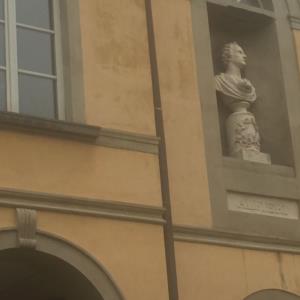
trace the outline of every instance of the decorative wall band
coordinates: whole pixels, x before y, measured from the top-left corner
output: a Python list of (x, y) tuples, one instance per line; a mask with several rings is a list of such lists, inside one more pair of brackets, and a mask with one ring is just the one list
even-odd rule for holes
[(192, 243), (207, 244), (230, 247), (256, 250), (265, 251), (272, 251), (292, 253), (300, 254), (300, 241), (295, 241), (278, 238), (258, 236), (238, 233), (221, 231), (210, 229), (196, 228), (179, 226), (175, 226), (173, 234), (176, 241), (180, 241)]
[(30, 116), (24, 115), (18, 113), (8, 112), (0, 112), (0, 127), (2, 128), (26, 132), (38, 134), (58, 137), (78, 140), (88, 142), (94, 142), (99, 135), (100, 128), (96, 126), (92, 126), (88, 125), (69, 122), (57, 120), (53, 120)]
[(300, 16), (290, 16), (288, 17), (290, 22), (291, 28), (296, 30), (300, 30)]
[(292, 29), (300, 30), (300, 1), (298, 0), (286, 0), (286, 3), (288, 8), (289, 14), (288, 19), (289, 17), (290, 24)]
[(116, 148), (123, 149), (138, 151), (147, 153), (158, 154), (159, 148), (159, 138), (154, 136), (145, 135), (132, 133), (116, 130), (101, 128), (100, 134), (96, 141), (98, 145)]
[(155, 136), (134, 133), (118, 130), (102, 128), (102, 127), (57, 120), (51, 120), (30, 116), (9, 112), (0, 112), (0, 128), (42, 135), (52, 136), (65, 139), (69, 139), (101, 146), (130, 150), (154, 154), (158, 154), (159, 144), (159, 139)]
[(20, 191), (16, 190), (0, 189), (0, 206), (4, 207), (23, 208), (39, 210), (53, 211), (57, 212), (108, 218), (122, 220), (155, 224), (164, 224), (165, 222), (164, 215), (165, 209), (158, 207), (134, 204), (130, 204), (114, 201), (108, 201), (86, 198), (73, 197), (41, 193)]

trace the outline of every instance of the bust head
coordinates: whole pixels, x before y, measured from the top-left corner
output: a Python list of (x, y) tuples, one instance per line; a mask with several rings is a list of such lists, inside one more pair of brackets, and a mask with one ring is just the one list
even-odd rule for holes
[(246, 59), (247, 57), (243, 49), (235, 42), (230, 42), (232, 43), (225, 44), (222, 54), (222, 61), (227, 69), (230, 64), (239, 68), (240, 69), (246, 66)]
[(225, 72), (217, 75), (215, 77), (216, 90), (222, 94), (223, 94), (223, 99), (230, 107), (232, 103), (237, 103), (245, 102), (248, 106), (256, 100), (256, 94), (255, 89), (251, 82), (245, 78), (242, 77), (241, 70), (243, 68), (246, 66), (246, 55), (244, 51), (236, 42), (232, 42), (224, 45), (222, 55), (223, 62), (226, 68)]

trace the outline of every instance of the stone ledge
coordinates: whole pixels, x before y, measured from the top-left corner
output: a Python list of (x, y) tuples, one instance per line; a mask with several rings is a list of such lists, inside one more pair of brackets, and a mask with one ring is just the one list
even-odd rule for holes
[(87, 215), (95, 217), (100, 217), (121, 220), (154, 224), (165, 224), (165, 209), (161, 207), (127, 203), (117, 201), (78, 197), (44, 193), (11, 189), (6, 189), (2, 188), (0, 191), (0, 207), (24, 208), (31, 209), (64, 213), (82, 215)]
[(300, 1), (298, 0), (286, 0), (286, 2), (288, 9), (289, 13), (288, 17), (292, 29), (300, 30)]
[(173, 228), (174, 239), (177, 241), (193, 243), (206, 244), (210, 244), (218, 246), (230, 247), (264, 251), (275, 251), (300, 254), (300, 240), (292, 240), (275, 237), (270, 236), (270, 237), (255, 235), (246, 234), (242, 234), (237, 232), (223, 231), (215, 229), (202, 228), (187, 226), (176, 225)]
[(159, 148), (160, 140), (158, 137), (154, 136), (139, 134), (123, 131), (105, 128), (101, 128), (99, 136), (96, 141), (97, 144), (102, 146), (111, 147), (136, 151), (155, 154), (159, 154)]
[(223, 166), (226, 168), (231, 169), (242, 170), (250, 172), (253, 172), (257, 174), (265, 174), (276, 175), (284, 177), (295, 177), (295, 169), (289, 166), (277, 165), (271, 165), (259, 163), (228, 157), (223, 157)]
[(291, 14), (288, 18), (290, 23), (291, 28), (296, 30), (300, 30), (300, 16), (292, 16)]
[(59, 137), (80, 140), (92, 142), (90, 141), (96, 141), (96, 139), (100, 133), (100, 129), (99, 127), (82, 124), (68, 122), (59, 120), (55, 120), (47, 119), (25, 115), (9, 112), (0, 112), (0, 128), (10, 129), (39, 134)]
[(76, 140), (78, 141), (90, 143), (101, 146), (142, 152), (154, 154), (158, 154), (159, 150), (159, 138), (155, 136), (146, 135), (105, 128), (84, 124), (75, 123), (64, 121), (47, 119), (9, 112), (0, 112), (0, 129), (15, 130), (35, 134), (51, 136), (59, 138)]

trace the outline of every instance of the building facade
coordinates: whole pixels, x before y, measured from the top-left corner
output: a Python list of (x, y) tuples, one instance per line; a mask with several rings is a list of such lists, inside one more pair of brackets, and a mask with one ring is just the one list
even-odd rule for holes
[[(0, 5), (0, 236), (0, 299), (91, 300), (195, 300), (293, 300), (300, 299), (300, 225), (299, 209), (300, 193), (300, 99), (300, 0), (1, 0)], [(232, 113), (215, 87), (215, 76), (224, 72), (224, 46), (234, 42), (241, 46), (243, 59), (242, 81), (249, 80), (256, 89), (256, 102), (243, 112), (255, 117), (254, 121), (244, 123), (234, 137), (240, 134), (239, 144), (247, 148), (239, 157), (230, 151), (228, 121)], [(259, 132), (259, 152), (247, 152), (253, 144), (250, 126)], [(231, 49), (226, 64), (234, 58)]]

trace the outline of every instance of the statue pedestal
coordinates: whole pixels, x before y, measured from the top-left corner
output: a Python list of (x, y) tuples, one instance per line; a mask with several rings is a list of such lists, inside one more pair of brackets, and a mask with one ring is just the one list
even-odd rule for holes
[(266, 164), (271, 164), (271, 159), (269, 154), (267, 153), (260, 152), (249, 150), (240, 150), (240, 151), (235, 153), (235, 157), (240, 159), (254, 162)]
[(226, 125), (227, 139), (229, 150), (230, 156), (250, 161), (267, 164), (271, 164), (270, 154), (260, 152), (260, 138), (255, 118), (253, 114), (247, 111), (246, 107), (239, 106), (239, 109), (234, 111), (228, 118), (226, 121)]

